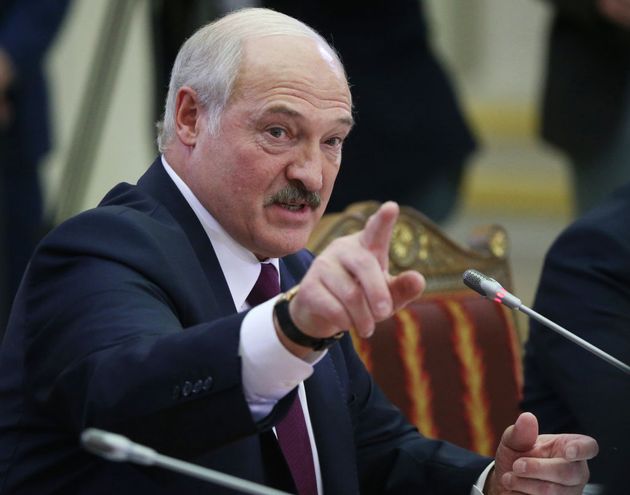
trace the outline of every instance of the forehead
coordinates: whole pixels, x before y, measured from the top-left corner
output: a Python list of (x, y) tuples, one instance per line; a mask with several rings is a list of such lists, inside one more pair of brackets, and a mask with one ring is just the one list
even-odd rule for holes
[(244, 41), (241, 66), (234, 90), (233, 98), (254, 102), (259, 105), (273, 105), (282, 100), (336, 113), (341, 118), (343, 114), (351, 120), (352, 106), (352, 99), (343, 68), (328, 49), (315, 40), (304, 36), (286, 35), (273, 35)]

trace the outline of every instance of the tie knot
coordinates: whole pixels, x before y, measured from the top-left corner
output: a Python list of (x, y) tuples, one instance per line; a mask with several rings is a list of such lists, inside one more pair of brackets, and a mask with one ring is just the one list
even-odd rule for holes
[(259, 276), (247, 299), (247, 301), (252, 307), (260, 304), (275, 296), (280, 293), (280, 287), (278, 273), (274, 265), (270, 263), (261, 263), (261, 271)]

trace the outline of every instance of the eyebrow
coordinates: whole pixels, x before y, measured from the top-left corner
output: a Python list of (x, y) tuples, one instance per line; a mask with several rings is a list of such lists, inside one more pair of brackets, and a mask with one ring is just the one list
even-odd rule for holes
[[(291, 117), (303, 119), (304, 118), (303, 114), (293, 109), (281, 104), (277, 104), (270, 107), (265, 110), (263, 114), (283, 114)], [(355, 123), (354, 119), (350, 116), (351, 117), (341, 117), (337, 119), (337, 122), (346, 125), (351, 128), (353, 127)]]

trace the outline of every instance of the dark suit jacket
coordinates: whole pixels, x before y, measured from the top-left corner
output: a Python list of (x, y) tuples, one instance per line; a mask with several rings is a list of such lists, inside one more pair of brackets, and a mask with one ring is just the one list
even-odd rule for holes
[[(381, 201), (396, 200), (408, 204), (412, 199), (422, 208), (422, 188), (426, 186), (427, 197), (445, 181), (452, 186), (451, 194), (455, 195), (466, 158), (474, 149), (475, 143), (446, 72), (433, 53), (429, 40), (427, 22), (424, 15), (424, 3), (412, 0), (264, 0), (264, 5), (297, 18), (318, 30), (340, 54), (348, 75), (356, 111), (356, 125), (344, 146), (342, 164), (327, 211), (340, 211), (353, 202), (369, 199)], [(457, 199), (448, 196), (447, 204), (431, 205), (442, 221)]]
[[(546, 258), (535, 302), (535, 309), (544, 315), (626, 363), (630, 363), (630, 232), (628, 221), (630, 217), (630, 183), (616, 192), (611, 198), (570, 226), (554, 243)], [(624, 481), (623, 490), (609, 493), (623, 493), (627, 492), (628, 468), (630, 464), (630, 378), (622, 372), (532, 320), (529, 339), (526, 345), (524, 408), (537, 414), (542, 432), (576, 432), (591, 435), (599, 442), (600, 455), (589, 463), (593, 483)]]
[(600, 151), (611, 142), (620, 124), (628, 95), (630, 68), (630, 32), (602, 17), (596, 9), (594, 0), (549, 0), (555, 7), (555, 13), (550, 33), (544, 91), (542, 123), (542, 135), (550, 143), (565, 151), (573, 158), (589, 158)]
[[(286, 397), (262, 424), (254, 424), (242, 392), (240, 359), (238, 355), (239, 329), (244, 313), (237, 314), (220, 267), (204, 230), (157, 160), (136, 186), (121, 183), (108, 194), (99, 208), (81, 214), (58, 227), (38, 247), (20, 289), (0, 356), (0, 493), (157, 493), (223, 493), (219, 488), (155, 469), (107, 462), (82, 451), (77, 442), (82, 429), (91, 426), (119, 432), (168, 454), (252, 480), (287, 487), (285, 466), (267, 431), (284, 413)], [(346, 337), (331, 349), (305, 384), (325, 489), (327, 494), (376, 493), (459, 493), (466, 494), (488, 460), (448, 444), (420, 437), (375, 386)], [(295, 285), (308, 267), (312, 256), (306, 250), (280, 260), (283, 289)]]

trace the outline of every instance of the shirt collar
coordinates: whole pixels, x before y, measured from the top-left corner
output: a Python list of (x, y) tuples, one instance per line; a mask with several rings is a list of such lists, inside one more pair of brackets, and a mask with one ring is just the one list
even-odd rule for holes
[[(232, 238), (218, 222), (204, 207), (187, 185), (177, 174), (168, 163), (163, 154), (161, 157), (162, 165), (181, 193), (199, 220), (213, 247), (226, 280), (236, 308), (240, 311), (248, 307), (246, 300), (258, 278), (261, 270), (259, 261), (254, 254), (249, 251)], [(272, 258), (264, 261), (273, 264), (279, 273), (279, 258)]]

